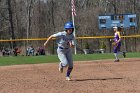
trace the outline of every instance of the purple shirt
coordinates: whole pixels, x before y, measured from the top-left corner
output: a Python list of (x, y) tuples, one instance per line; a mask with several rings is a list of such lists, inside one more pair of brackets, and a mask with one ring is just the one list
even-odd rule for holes
[[(114, 42), (117, 42), (120, 38), (121, 40), (120, 32), (116, 32), (114, 35)], [(120, 45), (121, 45), (121, 41), (117, 44)]]

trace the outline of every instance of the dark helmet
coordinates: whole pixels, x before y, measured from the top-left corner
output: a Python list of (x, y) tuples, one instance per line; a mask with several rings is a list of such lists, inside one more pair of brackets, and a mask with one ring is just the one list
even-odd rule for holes
[(74, 28), (73, 23), (71, 21), (66, 23), (65, 24), (64, 28), (67, 29)]

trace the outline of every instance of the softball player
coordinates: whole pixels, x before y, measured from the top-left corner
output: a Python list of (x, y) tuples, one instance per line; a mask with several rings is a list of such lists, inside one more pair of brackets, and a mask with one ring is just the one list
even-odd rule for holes
[[(118, 57), (118, 53), (120, 52), (121, 42), (121, 37), (120, 33), (118, 29), (118, 27), (113, 27), (114, 31), (114, 44), (115, 42), (114, 49), (114, 54), (115, 58), (116, 58), (114, 62), (119, 62), (120, 61)], [(126, 56), (124, 51), (123, 54), (124, 58)]]
[(75, 43), (74, 43), (75, 41), (73, 33), (74, 29), (73, 23), (72, 22), (68, 22), (64, 25), (65, 31), (61, 32), (59, 32), (50, 36), (44, 44), (45, 47), (48, 43), (49, 41), (49, 40), (53, 38), (54, 36), (56, 39), (56, 41), (58, 46), (57, 51), (58, 57), (60, 61), (59, 66), (59, 70), (62, 74), (63, 71), (63, 68), (68, 66), (67, 72), (66, 75), (66, 80), (70, 81), (71, 80), (70, 77), (71, 71), (72, 73), (73, 65), (72, 52), (71, 48), (74, 48)]

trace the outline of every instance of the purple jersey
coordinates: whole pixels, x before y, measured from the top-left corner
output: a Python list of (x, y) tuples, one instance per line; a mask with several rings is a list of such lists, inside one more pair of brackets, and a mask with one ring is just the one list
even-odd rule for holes
[(121, 37), (120, 36), (120, 32), (116, 32), (114, 35), (114, 42), (117, 42)]
[[(116, 32), (114, 35), (114, 42), (117, 42), (120, 38), (121, 40), (120, 32)], [(122, 41), (118, 42), (117, 46), (114, 46), (114, 53), (117, 53), (119, 50), (120, 52), (121, 42)]]

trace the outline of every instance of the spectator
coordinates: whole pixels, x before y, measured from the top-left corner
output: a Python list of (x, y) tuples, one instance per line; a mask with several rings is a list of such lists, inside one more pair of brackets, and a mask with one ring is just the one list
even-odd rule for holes
[(42, 47), (38, 47), (36, 51), (36, 56), (39, 55), (45, 55), (45, 49)]
[(2, 55), (5, 56), (5, 48), (3, 47), (2, 51)]
[(15, 47), (13, 51), (15, 56), (16, 56), (21, 53), (21, 50), (19, 48)]
[(31, 46), (27, 48), (26, 53), (27, 56), (31, 56), (32, 55), (33, 56), (34, 55), (34, 51), (35, 51), (33, 47), (34, 46)]
[(45, 55), (45, 50), (42, 46), (40, 49), (40, 55)]

